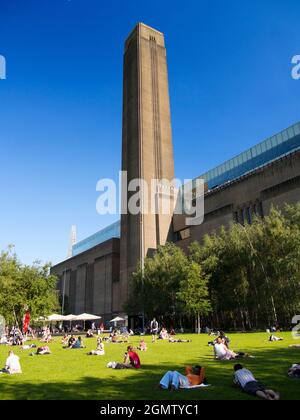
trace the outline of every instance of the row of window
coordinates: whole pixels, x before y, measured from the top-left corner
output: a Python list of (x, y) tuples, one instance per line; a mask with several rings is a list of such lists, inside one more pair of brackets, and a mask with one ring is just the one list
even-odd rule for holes
[(253, 220), (255, 217), (259, 217), (263, 218), (264, 217), (264, 213), (263, 206), (262, 202), (256, 202), (256, 203), (249, 205), (243, 207), (234, 212), (234, 220), (236, 223), (245, 224), (252, 224)]

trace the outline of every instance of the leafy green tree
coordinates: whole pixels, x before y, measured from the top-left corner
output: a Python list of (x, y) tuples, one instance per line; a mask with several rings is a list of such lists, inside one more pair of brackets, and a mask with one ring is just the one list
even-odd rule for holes
[(259, 218), (254, 219), (251, 225), (234, 224), (227, 230), (223, 228), (216, 233), (205, 237), (202, 245), (196, 243), (192, 245), (190, 250), (192, 260), (197, 262), (210, 278), (209, 288), (213, 309), (213, 322), (224, 328), (228, 327), (248, 329), (261, 328), (278, 322), (288, 326), (293, 316), (299, 312), (300, 291), (300, 205), (292, 206), (287, 206), (283, 212), (275, 208), (271, 208), (269, 215), (263, 219)]
[(137, 270), (133, 275), (130, 284), (130, 291), (128, 300), (125, 308), (129, 313), (134, 315), (144, 312), (149, 318), (155, 316), (173, 316), (179, 310), (180, 306), (177, 295), (179, 289), (180, 283), (184, 277), (186, 272), (186, 267), (188, 260), (183, 251), (170, 242), (164, 246), (159, 248), (152, 258), (146, 258), (143, 267), (139, 264)]
[(14, 251), (12, 246), (8, 250), (0, 254), (0, 301), (1, 315), (3, 315), (7, 322), (13, 324), (17, 323), (21, 326), (25, 310), (30, 310), (32, 319), (42, 315), (47, 315), (58, 309), (58, 294), (56, 290), (57, 280), (55, 276), (50, 275), (50, 264), (41, 265), (38, 261), (31, 266), (21, 264)]
[(186, 265), (185, 275), (180, 284), (180, 288), (177, 294), (178, 298), (183, 304), (183, 311), (186, 313), (195, 317), (197, 321), (197, 331), (199, 335), (201, 332), (201, 316), (205, 316), (209, 314), (211, 310), (211, 305), (209, 299), (209, 293), (208, 288), (209, 276), (204, 274), (200, 265), (193, 261)]

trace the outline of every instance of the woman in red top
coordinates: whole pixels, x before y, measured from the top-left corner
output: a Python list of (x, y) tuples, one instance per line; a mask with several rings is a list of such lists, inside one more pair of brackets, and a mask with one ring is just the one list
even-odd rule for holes
[(125, 363), (130, 363), (131, 367), (136, 369), (140, 369), (141, 365), (139, 356), (138, 355), (133, 349), (130, 345), (127, 350), (127, 357), (125, 353)]
[(115, 369), (140, 369), (141, 365), (140, 359), (138, 355), (134, 350), (132, 346), (129, 346), (126, 353), (125, 354), (124, 363), (117, 363), (115, 367)]

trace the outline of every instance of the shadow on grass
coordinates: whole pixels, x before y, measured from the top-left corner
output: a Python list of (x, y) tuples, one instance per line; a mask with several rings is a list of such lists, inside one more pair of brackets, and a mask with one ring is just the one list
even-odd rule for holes
[[(119, 371), (111, 370), (105, 372), (106, 378), (84, 377), (73, 382), (47, 382), (39, 383), (15, 381), (13, 377), (1, 375), (0, 380), (0, 398), (24, 400), (143, 400), (237, 400), (253, 399), (233, 387), (233, 368), (235, 361), (223, 362), (215, 361), (211, 355), (197, 360), (191, 360), (186, 364), (201, 364), (206, 366), (209, 383), (213, 385), (209, 388), (193, 390), (184, 390), (174, 393), (159, 390), (157, 386), (163, 374), (169, 370), (177, 370), (182, 371), (183, 367), (165, 363), (157, 365), (145, 365), (140, 371)], [(253, 372), (256, 377), (268, 387), (280, 392), (283, 399), (288, 400), (300, 400), (300, 381), (291, 380), (287, 375), (287, 371), (291, 364), (300, 362), (300, 351), (287, 348), (277, 348), (271, 344), (269, 348), (251, 349), (256, 359), (245, 359), (240, 362)]]

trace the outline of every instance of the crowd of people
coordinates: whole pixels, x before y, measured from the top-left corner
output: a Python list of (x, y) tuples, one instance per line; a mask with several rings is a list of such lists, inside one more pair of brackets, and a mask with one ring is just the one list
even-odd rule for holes
[[(30, 356), (43, 356), (52, 354), (49, 345), (53, 340), (50, 328), (45, 326), (41, 331), (39, 341), (44, 344), (40, 346), (30, 342), (39, 340), (33, 331), (24, 335), (19, 328), (14, 327), (10, 329), (6, 328), (4, 333), (0, 338), (0, 344), (8, 346), (18, 346), (23, 350), (35, 349)], [(169, 371), (164, 374), (159, 384), (159, 389), (175, 391), (182, 389), (190, 389), (208, 386), (205, 367), (199, 366), (187, 366), (184, 374), (178, 371)], [(256, 379), (252, 372), (240, 364), (235, 364), (234, 369), (234, 384), (247, 394), (266, 400), (279, 400), (280, 396), (278, 392), (273, 391)], [(231, 340), (223, 331), (205, 330), (209, 337), (214, 337), (208, 343), (213, 349), (215, 359), (219, 361), (228, 361), (240, 359), (255, 358), (246, 352), (237, 352), (230, 349)], [(86, 332), (86, 339), (97, 338), (95, 349), (88, 352), (88, 356), (106, 356), (105, 344), (126, 344), (134, 334), (132, 330), (113, 329), (106, 337), (102, 330), (96, 334), (93, 328)], [(148, 352), (148, 346), (146, 340), (142, 337), (137, 348), (129, 344), (121, 362), (109, 362), (106, 367), (117, 370), (126, 369), (140, 369), (142, 365), (139, 352)], [(189, 343), (192, 341), (178, 338), (173, 328), (169, 331), (164, 327), (160, 328), (157, 320), (153, 319), (150, 325), (150, 329), (153, 345), (158, 340), (166, 341), (170, 343)], [(10, 350), (4, 366), (0, 373), (13, 375), (22, 373), (20, 358), (14, 351)], [(61, 344), (64, 349), (82, 349), (86, 348), (81, 335), (65, 334), (61, 340)], [(288, 371), (288, 377), (300, 379), (300, 363), (291, 365)], [(273, 334), (269, 338), (269, 342), (278, 342), (284, 339)], [(300, 348), (299, 344), (289, 347)]]

